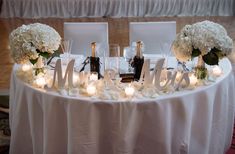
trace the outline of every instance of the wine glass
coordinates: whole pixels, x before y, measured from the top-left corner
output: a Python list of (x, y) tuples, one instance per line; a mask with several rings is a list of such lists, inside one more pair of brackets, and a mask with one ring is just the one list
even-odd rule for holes
[(164, 67), (167, 68), (168, 66), (168, 59), (171, 53), (171, 43), (168, 41), (163, 41), (165, 42), (160, 42), (161, 54), (162, 56), (165, 60)]
[(120, 62), (120, 46), (117, 44), (109, 44), (108, 53), (106, 53), (105, 58), (105, 70), (111, 70), (115, 72), (115, 76), (112, 76), (113, 81), (119, 74)]
[(186, 66), (189, 72), (192, 72), (194, 69), (196, 63), (195, 59), (197, 58), (192, 58), (192, 59), (187, 62), (186, 61)]
[[(132, 42), (131, 45), (131, 51), (134, 53), (132, 54), (136, 54), (137, 46), (137, 42)], [(142, 43), (142, 48), (141, 46), (142, 55), (144, 53), (145, 49), (145, 45), (143, 41), (141, 41)]]
[(67, 65), (70, 59), (70, 57), (73, 41), (74, 40), (69, 39), (65, 39), (61, 41), (61, 46), (64, 56), (66, 63)]
[(128, 64), (128, 72), (133, 72), (133, 68), (131, 67), (131, 63), (132, 59), (135, 55), (135, 51), (134, 53), (133, 50), (132, 51), (130, 47), (124, 47), (123, 54), (123, 56), (125, 60)]

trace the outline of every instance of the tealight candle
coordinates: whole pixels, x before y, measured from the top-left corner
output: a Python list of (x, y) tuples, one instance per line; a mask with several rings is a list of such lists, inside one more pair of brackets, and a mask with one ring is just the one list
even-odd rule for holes
[(214, 76), (218, 77), (222, 74), (222, 70), (219, 66), (215, 66), (214, 68), (213, 66), (212, 72)]
[(91, 81), (97, 81), (98, 79), (98, 73), (96, 72), (92, 72), (89, 78)]
[(89, 84), (86, 89), (88, 94), (88, 95), (92, 96), (96, 94), (96, 88), (93, 84)]
[(193, 74), (192, 73), (189, 77), (190, 81), (190, 85), (194, 85), (193, 86), (197, 84), (198, 80), (197, 77)]
[(36, 77), (35, 83), (36, 81), (36, 85), (40, 88), (44, 88), (45, 84), (46, 86), (46, 81), (44, 77), (38, 77), (37, 79)]
[(131, 97), (134, 95), (135, 89), (131, 86), (129, 84), (129, 86), (125, 88), (125, 92), (126, 96)]
[(23, 64), (22, 67), (22, 71), (27, 72), (25, 71), (29, 71), (31, 68), (32, 67), (28, 64)]

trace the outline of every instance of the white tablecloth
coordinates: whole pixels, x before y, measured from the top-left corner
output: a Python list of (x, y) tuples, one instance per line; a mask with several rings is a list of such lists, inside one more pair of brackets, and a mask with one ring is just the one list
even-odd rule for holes
[(35, 154), (63, 154), (67, 153), (96, 154), (154, 154), (159, 153), (164, 154), (179, 153), (202, 154), (223, 154), (229, 147), (231, 142), (234, 119), (234, 112), (235, 88), (234, 79), (230, 62), (225, 58), (221, 64), (225, 74), (213, 84), (190, 91), (175, 92), (174, 94), (161, 96), (155, 99), (135, 100), (127, 102), (94, 100), (87, 98), (83, 98), (63, 97), (56, 94), (35, 89), (17, 78), (14, 69), (11, 77), (10, 98), (10, 124), (12, 133), (11, 136), (10, 153)]
[(37, 18), (56, 17), (101, 17), (105, 16), (118, 17), (141, 17), (145, 16), (149, 17), (164, 16), (225, 16), (233, 16), (235, 13), (235, 9), (234, 0), (2, 0), (2, 6), (1, 17), (19, 17), (32, 18), (39, 17)]

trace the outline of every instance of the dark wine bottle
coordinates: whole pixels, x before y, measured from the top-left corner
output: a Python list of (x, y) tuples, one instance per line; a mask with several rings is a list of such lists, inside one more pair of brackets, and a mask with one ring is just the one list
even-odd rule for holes
[(138, 81), (140, 77), (142, 69), (144, 62), (144, 57), (142, 53), (142, 48), (143, 44), (142, 41), (138, 41), (137, 43), (136, 50), (136, 54), (133, 60), (132, 59), (132, 64), (131, 64), (134, 69), (134, 80)]

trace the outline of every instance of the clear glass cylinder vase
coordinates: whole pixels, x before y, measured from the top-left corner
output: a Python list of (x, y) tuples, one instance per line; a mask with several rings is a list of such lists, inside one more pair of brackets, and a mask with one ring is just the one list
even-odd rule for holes
[(197, 66), (195, 68), (195, 74), (197, 78), (198, 79), (202, 80), (206, 79), (208, 75), (208, 71), (206, 67), (205, 66), (205, 61), (204, 63), (203, 59), (201, 55), (197, 57), (199, 58), (198, 59)]
[(41, 56), (39, 56), (37, 61), (34, 65), (34, 75), (36, 76), (40, 73), (44, 73), (44, 65), (45, 67), (44, 63), (45, 59)]

